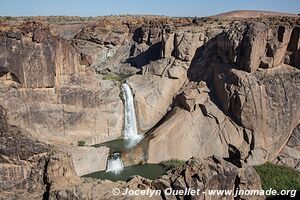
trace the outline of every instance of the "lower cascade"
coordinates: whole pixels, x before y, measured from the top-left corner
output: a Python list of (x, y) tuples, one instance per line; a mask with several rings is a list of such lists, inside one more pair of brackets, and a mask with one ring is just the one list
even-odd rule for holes
[(124, 139), (136, 140), (140, 140), (141, 139), (141, 135), (139, 135), (137, 131), (136, 112), (135, 114), (134, 100), (131, 89), (128, 84), (124, 83), (122, 86), (123, 95), (125, 103), (125, 120), (124, 135)]
[(121, 172), (123, 170), (124, 166), (119, 153), (113, 153), (111, 157), (108, 161), (107, 163), (107, 167), (106, 172), (112, 172), (116, 173), (116, 174)]

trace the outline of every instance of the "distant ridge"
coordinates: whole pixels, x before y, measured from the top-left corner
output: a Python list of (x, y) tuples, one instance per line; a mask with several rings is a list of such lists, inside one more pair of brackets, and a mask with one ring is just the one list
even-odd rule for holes
[(250, 10), (236, 10), (228, 12), (218, 14), (211, 17), (217, 17), (234, 18), (255, 18), (260, 17), (283, 16), (296, 17), (299, 15), (290, 13), (284, 13), (272, 11), (268, 11)]

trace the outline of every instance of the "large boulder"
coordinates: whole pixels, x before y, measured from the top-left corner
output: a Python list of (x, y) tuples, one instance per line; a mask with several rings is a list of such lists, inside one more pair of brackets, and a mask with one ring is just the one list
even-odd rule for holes
[(114, 72), (120, 74), (132, 74), (136, 72), (136, 69), (125, 64), (126, 59), (130, 56), (131, 52), (132, 41), (130, 41), (131, 34), (129, 32), (128, 26), (125, 25), (117, 21), (107, 21), (103, 20), (91, 25), (85, 27), (73, 38), (72, 42), (81, 54), (81, 62), (86, 63), (96, 70), (98, 72), (102, 74), (109, 72)]
[(77, 176), (80, 176), (92, 173), (94, 172), (106, 170), (107, 161), (109, 154), (109, 148), (108, 148), (104, 146), (96, 148), (95, 147), (81, 146), (59, 145), (57, 145), (57, 147), (60, 151), (68, 153), (71, 157), (71, 161), (73, 162), (74, 170)]
[(215, 154), (222, 157), (229, 157), (229, 146), (231, 145), (237, 147), (244, 154), (240, 157), (245, 157), (249, 148), (249, 141), (244, 141), (244, 136), (251, 138), (251, 132), (243, 129), (237, 125), (229, 118), (210, 100), (208, 90), (204, 83), (199, 85), (191, 85), (180, 94), (177, 98), (178, 104), (181, 108), (177, 107), (172, 110), (161, 125), (151, 133), (151, 138), (149, 142), (148, 157), (148, 162), (155, 163), (171, 159), (177, 159), (186, 160), (192, 156), (196, 156), (204, 158)]
[(216, 94), (222, 105), (223, 110), (227, 113), (240, 125), (254, 132), (253, 148), (248, 161), (253, 164), (259, 164), (273, 160), (285, 145), (294, 129), (298, 125), (300, 118), (299, 113), (297, 109), (300, 105), (298, 94), (297, 92), (300, 88), (300, 71), (294, 68), (287, 66), (283, 66), (272, 69), (258, 71), (252, 74), (237, 70), (220, 70), (220, 68), (215, 68), (214, 83)]
[(291, 135), (291, 136), (286, 144), (282, 149), (273, 162), (277, 164), (286, 166), (291, 167), (295, 169), (300, 170), (300, 125), (298, 125), (293, 131)]
[[(235, 46), (234, 51), (237, 55), (237, 67), (245, 71), (252, 72), (256, 71), (259, 67), (264, 68), (271, 68), (282, 65), (284, 61), (290, 39), (292, 30), (291, 27), (282, 25), (273, 27), (267, 25), (262, 23), (254, 23), (247, 26), (240, 41), (229, 37), (238, 46)], [(232, 32), (236, 32), (236, 29), (233, 29)]]
[(290, 65), (295, 66), (299, 69), (300, 69), (300, 27), (294, 27), (291, 34), (291, 38), (288, 46), (286, 55), (285, 59), (285, 63)]
[(204, 38), (203, 34), (198, 33), (184, 32), (179, 32), (175, 34), (174, 39), (174, 54), (176, 58), (181, 60), (190, 62), (193, 58), (198, 47), (199, 48), (203, 43)]

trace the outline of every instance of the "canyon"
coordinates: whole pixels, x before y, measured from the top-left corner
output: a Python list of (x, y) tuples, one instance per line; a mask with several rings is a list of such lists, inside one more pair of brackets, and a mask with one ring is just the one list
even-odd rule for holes
[[(202, 191), (209, 189), (231, 189), (236, 188), (261, 189), (261, 181), (253, 166), (270, 162), (300, 170), (300, 18), (296, 16), (264, 16), (253, 18), (208, 17), (204, 18), (179, 18), (152, 16), (106, 16), (83, 22), (60, 24), (50, 23), (41, 18), (33, 18), (28, 21), (1, 21), (0, 30), (0, 199), (140, 199), (136, 197), (113, 196), (110, 192), (113, 188), (152, 189), (162, 190), (166, 188), (198, 188)], [(153, 181), (137, 176), (127, 181), (93, 180), (79, 176), (107, 169), (112, 150), (106, 146), (95, 147), (94, 145), (132, 136), (142, 136), (134, 148), (122, 152), (122, 158), (125, 166), (147, 163), (157, 163), (173, 159), (186, 160), (184, 165)], [(155, 199), (194, 199), (191, 197), (161, 195)], [(137, 120), (130, 120), (130, 127), (126, 127), (126, 112), (134, 113)], [(238, 199), (265, 199), (263, 196), (245, 196)], [(207, 199), (204, 194), (195, 199)]]

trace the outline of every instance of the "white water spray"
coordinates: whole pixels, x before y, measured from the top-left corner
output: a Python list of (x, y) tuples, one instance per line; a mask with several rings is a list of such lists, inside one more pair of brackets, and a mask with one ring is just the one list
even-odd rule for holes
[(125, 103), (125, 122), (124, 135), (124, 139), (128, 139), (134, 141), (139, 141), (142, 137), (142, 136), (138, 134), (137, 129), (136, 115), (135, 111), (134, 100), (131, 89), (128, 84), (124, 83), (122, 86), (123, 95)]
[(119, 153), (114, 153), (110, 159), (109, 159), (107, 163), (107, 167), (106, 172), (113, 172), (117, 174), (121, 172), (123, 170), (124, 166)]

